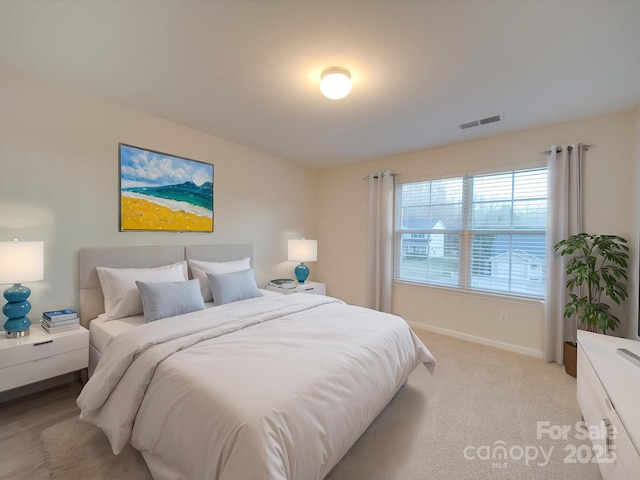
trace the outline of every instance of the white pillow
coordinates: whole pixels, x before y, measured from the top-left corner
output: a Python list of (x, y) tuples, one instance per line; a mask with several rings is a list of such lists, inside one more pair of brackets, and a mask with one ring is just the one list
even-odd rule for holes
[(211, 262), (192, 260), (188, 260), (191, 270), (193, 278), (197, 278), (200, 283), (200, 290), (205, 302), (211, 302), (213, 299), (209, 281), (206, 274), (209, 273), (218, 275), (246, 270), (250, 270), (250, 257), (246, 257), (238, 260), (223, 262)]
[(102, 318), (106, 321), (136, 315), (143, 313), (143, 307), (136, 281), (153, 282), (175, 282), (188, 280), (187, 264), (185, 260), (174, 264), (153, 268), (119, 268), (95, 267), (102, 287), (104, 298), (105, 316)]

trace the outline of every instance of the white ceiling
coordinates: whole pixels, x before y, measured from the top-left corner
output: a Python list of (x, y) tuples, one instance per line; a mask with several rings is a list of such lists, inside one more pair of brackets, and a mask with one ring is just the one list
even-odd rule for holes
[[(221, 1), (55, 1), (0, 0), (0, 65), (40, 77), (284, 158), (320, 168), (407, 152), (553, 123), (632, 108), (640, 105), (640, 0), (592, 1), (588, 0), (522, 1), (289, 0)], [(350, 70), (355, 84), (347, 99), (335, 101), (324, 98), (318, 88), (321, 71), (336, 64)], [(458, 124), (498, 113), (505, 115), (503, 122), (460, 131)]]

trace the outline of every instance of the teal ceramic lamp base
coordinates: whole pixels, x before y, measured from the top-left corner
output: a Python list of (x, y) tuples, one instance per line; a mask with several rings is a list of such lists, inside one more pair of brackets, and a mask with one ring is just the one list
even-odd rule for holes
[(8, 318), (3, 327), (4, 327), (7, 336), (14, 338), (29, 335), (29, 330), (32, 322), (25, 316), (31, 311), (31, 303), (27, 300), (31, 292), (30, 288), (15, 283), (13, 286), (6, 289), (4, 293), (4, 298), (9, 302), (4, 305), (2, 310), (4, 315)]
[(304, 263), (300, 263), (295, 269), (294, 272), (299, 284), (304, 284), (309, 275), (309, 269)]

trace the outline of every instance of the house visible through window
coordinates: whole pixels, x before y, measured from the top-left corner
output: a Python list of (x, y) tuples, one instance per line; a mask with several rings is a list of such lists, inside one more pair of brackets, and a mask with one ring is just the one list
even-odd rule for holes
[(539, 298), (545, 297), (545, 235), (547, 211), (547, 168), (536, 169), (409, 183), (401, 183), (396, 186), (396, 248), (395, 279), (421, 283), (449, 286), (475, 290)]

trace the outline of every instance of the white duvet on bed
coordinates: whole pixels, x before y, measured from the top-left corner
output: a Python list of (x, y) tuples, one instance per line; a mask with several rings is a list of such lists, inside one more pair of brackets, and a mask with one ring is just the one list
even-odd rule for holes
[[(128, 332), (132, 329), (144, 324), (145, 320), (143, 314), (117, 319), (105, 320), (105, 315), (103, 314), (90, 321), (89, 325), (90, 335), (90, 343), (96, 350), (99, 355), (103, 353), (114, 338), (118, 335), (122, 333)], [(261, 289), (262, 296), (272, 296), (281, 294), (275, 292)], [(208, 308), (213, 306), (212, 302), (204, 303)]]
[(242, 301), (142, 325), (114, 339), (78, 399), (82, 419), (100, 426), (109, 437), (114, 453), (119, 453), (128, 441), (143, 453), (155, 478), (250, 480), (321, 479), (328, 473), (374, 419), (420, 362), (432, 370), (435, 360), (402, 318), (346, 304), (336, 299), (315, 295), (278, 295)]

